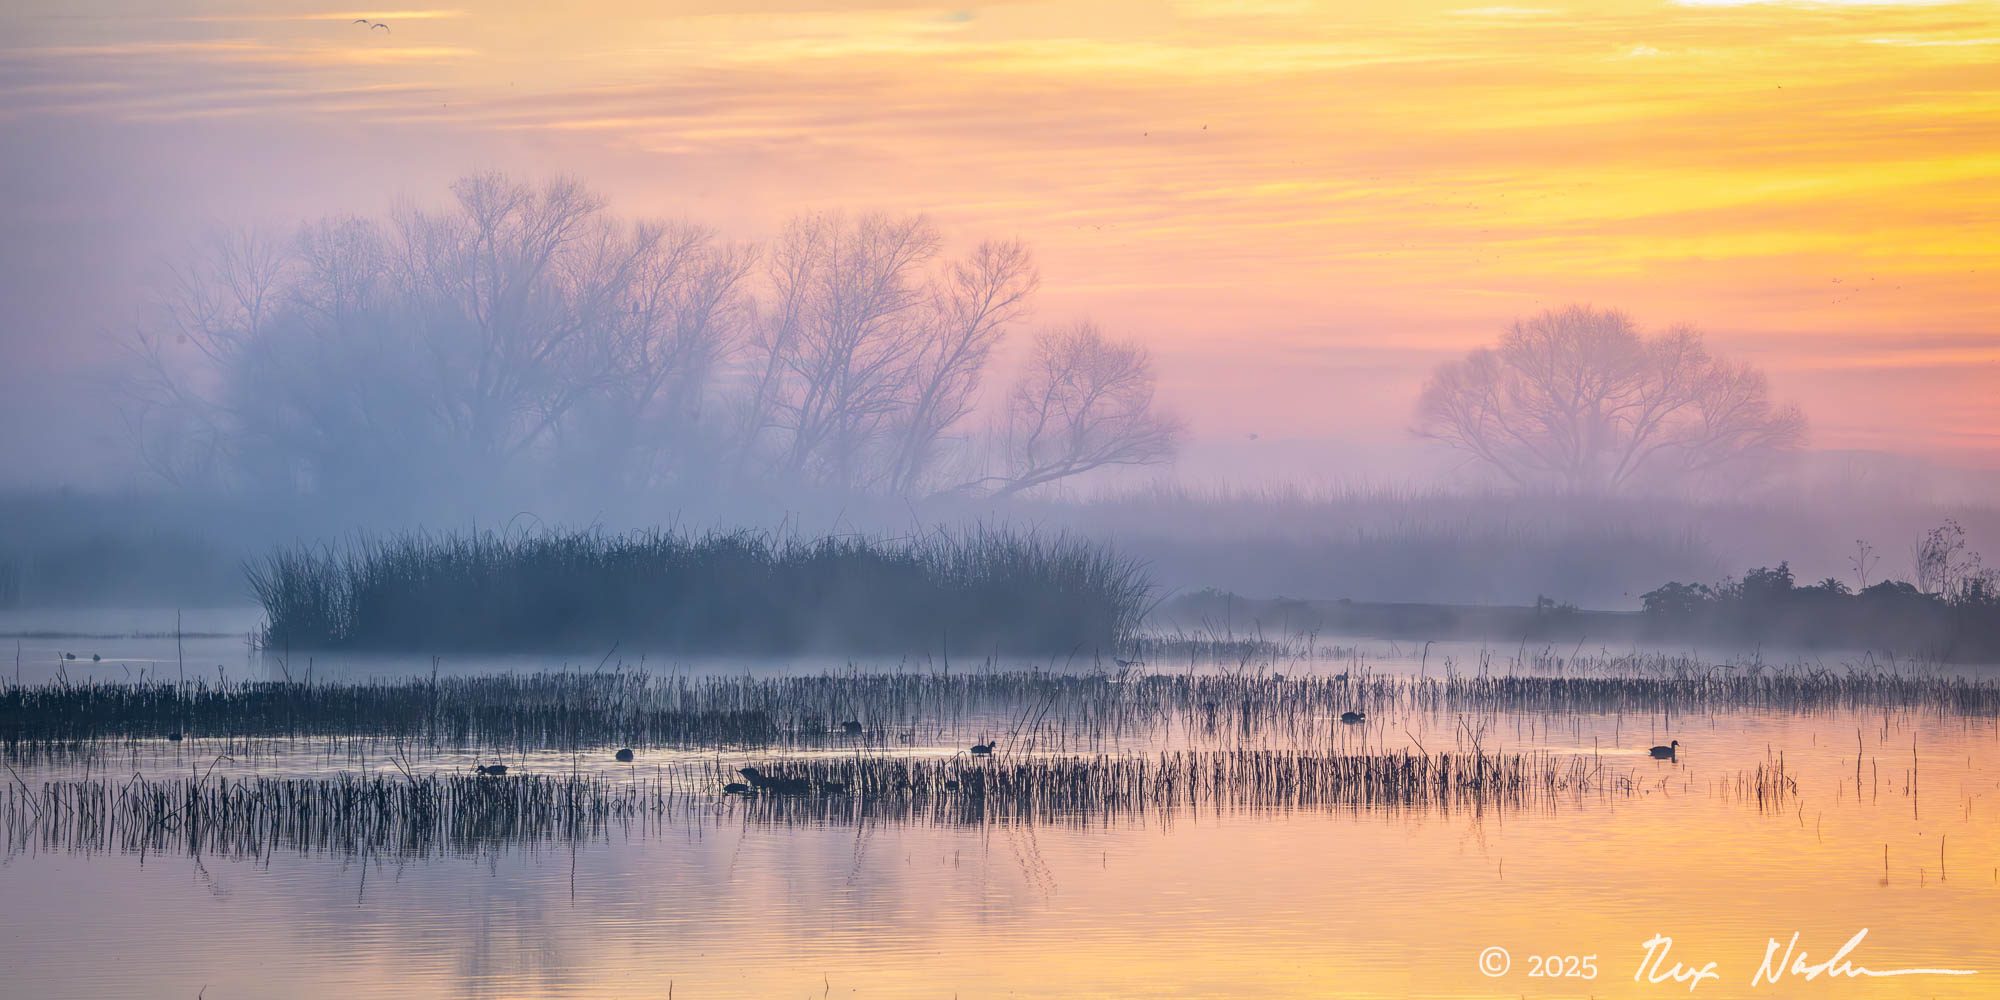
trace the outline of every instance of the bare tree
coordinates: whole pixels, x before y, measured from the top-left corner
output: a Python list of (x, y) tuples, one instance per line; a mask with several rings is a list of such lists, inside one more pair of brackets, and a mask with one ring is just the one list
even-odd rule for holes
[(1552, 485), (1569, 490), (1620, 489), (1636, 483), (1745, 467), (1801, 445), (1806, 423), (1796, 406), (1774, 404), (1761, 371), (1710, 356), (1696, 331), (1681, 326), (1647, 338), (1621, 313), (1573, 305), (1514, 323), (1497, 348), (1481, 349), (1437, 368), (1419, 400), (1416, 433), (1456, 448), (1520, 486)]
[(214, 233), (197, 245), (187, 261), (170, 268), (169, 288), (154, 309), (154, 320), (140, 329), (130, 345), (133, 363), (123, 417), (147, 465), (170, 484), (186, 486), (220, 477), (231, 447), (230, 418), (215, 399), (218, 375), (235, 364), (246, 346), (257, 339), (282, 303), (283, 289), (296, 262), (287, 243), (263, 233), (246, 230)]
[(1009, 324), (1021, 316), (1039, 280), (1027, 250), (1019, 242), (982, 243), (968, 260), (951, 263), (933, 291), (932, 316), (916, 360), (909, 403), (892, 472), (894, 489), (906, 495), (918, 492), (936, 457), (940, 439), (971, 412), (986, 363)]
[(1100, 468), (1152, 464), (1168, 461), (1175, 455), (1185, 428), (1179, 420), (1155, 407), (1155, 377), (1149, 353), (1140, 344), (1107, 340), (1095, 325), (1087, 322), (1038, 334), (1031, 361), (1010, 395), (1004, 444), (1007, 473), (985, 481), (994, 496), (1011, 495)]
[(661, 458), (675, 452), (684, 462), (699, 442), (703, 412), (715, 370), (735, 347), (750, 307), (742, 286), (755, 260), (751, 247), (720, 242), (711, 229), (687, 224), (646, 224), (634, 230), (636, 257), (624, 295), (629, 308), (610, 317), (610, 377), (599, 392), (581, 404), (572, 438), (589, 443), (580, 449), (594, 467), (623, 475), (627, 486), (643, 486), (663, 473)]
[(1961, 600), (1972, 594), (1990, 591), (1992, 571), (1984, 569), (1981, 555), (1970, 549), (1963, 529), (1955, 519), (1946, 518), (1941, 525), (1928, 531), (1916, 545), (1913, 554), (1915, 582), (1919, 591), (1953, 601)]
[(401, 259), (395, 270), (433, 371), (433, 400), (451, 435), (477, 464), (493, 470), (540, 442), (569, 409), (612, 377), (620, 312), (644, 255), (644, 241), (601, 218), (602, 202), (578, 182), (563, 177), (536, 188), (494, 172), (465, 177), (453, 185), (455, 210), (438, 213), (406, 210), (397, 218)]
[[(921, 216), (803, 217), (791, 222), (766, 258), (769, 288), (760, 307), (750, 279), (758, 254), (696, 225), (618, 220), (572, 179), (530, 186), (490, 172), (460, 179), (442, 210), (400, 209), (383, 222), (341, 217), (302, 227), (291, 241), (219, 240), (180, 272), (174, 293), (138, 339), (133, 426), (164, 475), (183, 477), (210, 468), (247, 483), (356, 501), (472, 496), (521, 475), (625, 488), (653, 486), (699, 463), (725, 464), (729, 449), (787, 480), (844, 489), (914, 492), (930, 488), (946, 460), (966, 457), (949, 442), (973, 411), (991, 352), (1025, 311), (1038, 279), (1029, 253), (1016, 242), (985, 242), (962, 258), (941, 260), (937, 230)], [(740, 423), (703, 420), (725, 372), (740, 373)]]
[(867, 215), (853, 221), (837, 216), (806, 216), (790, 223), (769, 255), (770, 304), (752, 347), (756, 371), (745, 408), (747, 440), (768, 449), (780, 474), (841, 488), (919, 489), (936, 456), (940, 439), (970, 412), (985, 365), (1007, 326), (1023, 312), (1037, 280), (1028, 252), (1016, 243), (986, 243), (933, 279), (926, 270), (938, 257), (941, 240), (925, 218)]

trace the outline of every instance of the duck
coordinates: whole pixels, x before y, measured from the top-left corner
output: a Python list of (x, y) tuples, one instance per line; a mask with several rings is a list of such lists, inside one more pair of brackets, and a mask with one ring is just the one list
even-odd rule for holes
[(615, 752), (614, 759), (619, 762), (629, 763), (634, 760), (634, 753), (632, 749), (628, 748), (621, 748)]
[(101, 662), (102, 658), (100, 654), (94, 653), (91, 656), (92, 662)]
[(1273, 674), (1271, 678), (1274, 683), (1283, 684), (1286, 679), (1284, 674)]
[(841, 726), (844, 733), (849, 736), (859, 736), (863, 731), (863, 726), (858, 720), (849, 720), (842, 723)]
[(502, 777), (508, 772), (508, 766), (503, 764), (494, 764), (492, 765), (476, 765), (474, 769), (478, 775), (485, 777)]
[(1652, 757), (1658, 759), (1676, 759), (1679, 744), (1677, 739), (1666, 745), (1654, 746), (1650, 748), (1649, 752)]
[(171, 742), (181, 742), (184, 738), (184, 734), (178, 731), (174, 731), (167, 734), (166, 739)]
[(77, 658), (75, 653), (70, 652), (64, 652), (62, 655), (62, 659), (66, 661), (73, 661)]
[(989, 756), (993, 753), (994, 749), (993, 743), (988, 743), (976, 744), (970, 748), (971, 754), (975, 756)]
[(1358, 724), (1366, 721), (1365, 713), (1360, 711), (1344, 711), (1340, 717), (1340, 721), (1347, 724)]
[(754, 788), (776, 792), (782, 794), (803, 794), (810, 791), (810, 783), (805, 779), (776, 777), (764, 775), (755, 767), (746, 767), (738, 770)]
[(747, 794), (752, 790), (749, 785), (739, 782), (730, 782), (723, 785), (723, 790), (725, 794)]

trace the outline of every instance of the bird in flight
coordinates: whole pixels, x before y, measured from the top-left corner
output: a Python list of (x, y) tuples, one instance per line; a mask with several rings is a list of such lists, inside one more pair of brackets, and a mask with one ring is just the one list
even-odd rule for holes
[(386, 23), (378, 22), (371, 22), (365, 18), (358, 18), (351, 23), (367, 25), (371, 30), (378, 29), (393, 33)]

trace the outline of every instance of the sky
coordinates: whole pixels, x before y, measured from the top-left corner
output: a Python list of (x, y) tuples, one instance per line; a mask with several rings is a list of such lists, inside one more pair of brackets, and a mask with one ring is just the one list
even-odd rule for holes
[(1195, 452), (1290, 468), (1348, 455), (1358, 477), (1412, 449), (1411, 404), (1432, 365), (1495, 339), (1512, 319), (1570, 301), (1622, 308), (1644, 325), (1695, 324), (1718, 350), (1766, 367), (1777, 394), (1806, 408), (1815, 449), (1897, 451), (1963, 467), (2000, 468), (2000, 4), (1696, 2), (1193, 3), (613, 2), (382, 9), (279, 2), (188, 4), (13, 0), (0, 25), (0, 420), (0, 463), (80, 482), (121, 435), (105, 385), (164, 262), (207, 230), (442, 201), (451, 178), (478, 168), (584, 177), (624, 213), (694, 218), (742, 239), (767, 238), (790, 213), (815, 209), (925, 211), (959, 247), (993, 235), (1026, 240), (1043, 270), (1034, 323), (1085, 318), (1150, 345), (1160, 362), (1163, 398), (1189, 419)]

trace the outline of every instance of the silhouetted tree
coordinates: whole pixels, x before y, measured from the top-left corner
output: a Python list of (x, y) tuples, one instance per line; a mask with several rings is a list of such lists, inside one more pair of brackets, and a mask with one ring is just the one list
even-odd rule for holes
[[(993, 350), (1025, 312), (1039, 281), (1030, 253), (1017, 242), (986, 241), (961, 258), (944, 259), (937, 230), (923, 217), (809, 215), (792, 220), (766, 255), (731, 243), (702, 226), (617, 219), (585, 186), (566, 178), (533, 185), (488, 172), (458, 180), (445, 208), (399, 210), (383, 222), (343, 216), (304, 226), (289, 241), (245, 236), (216, 240), (176, 271), (177, 285), (135, 341), (139, 357), (130, 419), (149, 459), (170, 480), (204, 477), (366, 503), (481, 495), (483, 487), (549, 481), (631, 490), (733, 465), (737, 473), (839, 489), (917, 495), (948, 481), (943, 467), (972, 449), (953, 439), (973, 413)], [(1146, 352), (1082, 328), (1039, 340), (1034, 368), (1011, 397), (1008, 474), (973, 484), (1010, 494), (1107, 465), (1155, 462), (1171, 455), (1179, 426), (1153, 409), (1153, 376)]]
[(1011, 393), (1004, 442), (1006, 474), (989, 480), (994, 495), (1010, 495), (1106, 466), (1155, 464), (1173, 458), (1184, 430), (1181, 421), (1155, 406), (1155, 376), (1149, 354), (1140, 344), (1110, 340), (1088, 322), (1038, 334), (1029, 366)]
[(705, 229), (607, 219), (597, 198), (575, 181), (559, 179), (537, 187), (484, 173), (458, 181), (449, 210), (400, 212), (387, 226), (351, 217), (308, 224), (287, 244), (238, 238), (220, 241), (183, 268), (158, 320), (137, 338), (144, 363), (136, 386), (142, 423), (171, 410), (182, 425), (199, 428), (238, 480), (270, 487), (378, 500), (422, 490), (427, 481), (465, 487), (494, 482), (530, 454), (550, 448), (565, 419), (587, 410), (606, 428), (661, 437), (655, 418), (682, 419), (730, 340), (736, 288), (748, 267), (747, 251), (718, 245)]
[(1680, 327), (1644, 337), (1622, 313), (1572, 306), (1516, 322), (1497, 345), (1439, 366), (1423, 390), (1417, 409), (1417, 433), (1458, 449), (1520, 487), (1552, 486), (1568, 490), (1616, 490), (1643, 481), (1664, 481), (1731, 468), (1746, 473), (1759, 461), (1800, 446), (1806, 425), (1798, 408), (1773, 404), (1761, 371), (1710, 356), (1696, 331)]
[(771, 304), (753, 343), (754, 381), (746, 408), (749, 439), (770, 449), (776, 472), (829, 486), (915, 492), (931, 469), (939, 439), (969, 413), (986, 363), (1007, 325), (1021, 314), (1038, 281), (1029, 255), (1016, 243), (987, 243), (934, 278), (929, 272), (942, 244), (934, 227), (925, 218), (868, 215), (852, 220), (833, 215), (793, 219), (779, 239), (770, 258)]

